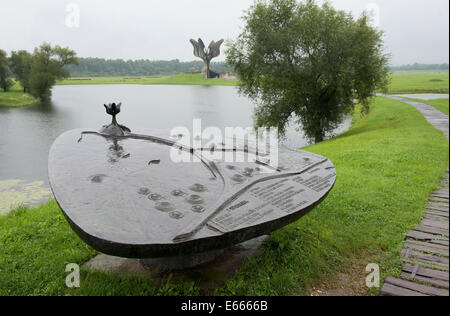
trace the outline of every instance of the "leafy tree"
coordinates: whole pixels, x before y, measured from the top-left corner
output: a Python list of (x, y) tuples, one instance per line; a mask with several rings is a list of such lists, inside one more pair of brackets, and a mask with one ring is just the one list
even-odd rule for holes
[(369, 18), (365, 13), (356, 21), (350, 14), (335, 10), (328, 2), (319, 7), (313, 0), (299, 2), (292, 0), (257, 0), (251, 7), (243, 18), (246, 26), (235, 42), (230, 42), (227, 54), (227, 63), (233, 66), (241, 81), (240, 92), (259, 102), (255, 112), (255, 126), (278, 127), (280, 134), (284, 134), (289, 121), (293, 119), (300, 123), (307, 137), (318, 142), (322, 141), (326, 133), (335, 129), (354, 108), (354, 100), (358, 100), (363, 106), (363, 112), (367, 113), (370, 108), (370, 98), (376, 89), (386, 89), (389, 78), (388, 57), (383, 50), (382, 32), (371, 27)]
[(76, 57), (76, 53), (68, 48), (63, 48), (59, 46), (52, 47), (50, 44), (44, 43), (40, 47), (35, 49), (32, 59), (29, 85), (31, 94), (39, 98), (43, 101), (49, 100), (51, 96), (51, 89), (55, 84), (57, 80), (61, 80), (70, 76), (70, 72), (63, 67), (72, 64), (78, 64), (78, 60)]
[(25, 50), (21, 50), (16, 52), (12, 51), (10, 59), (10, 68), (12, 72), (15, 77), (21, 84), (23, 88), (25, 94), (29, 89), (30, 74), (31, 72), (32, 55)]
[(0, 88), (4, 90), (4, 92), (8, 91), (10, 87), (12, 87), (14, 83), (9, 77), (10, 77), (10, 72), (7, 55), (6, 52), (0, 49)]

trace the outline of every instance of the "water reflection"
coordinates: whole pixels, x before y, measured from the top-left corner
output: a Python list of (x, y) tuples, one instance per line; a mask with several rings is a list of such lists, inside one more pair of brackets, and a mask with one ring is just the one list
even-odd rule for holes
[[(28, 181), (47, 181), (47, 161), (49, 148), (53, 142), (61, 133), (74, 128), (84, 128), (88, 130), (95, 130), (110, 123), (110, 119), (104, 112), (103, 104), (113, 102), (123, 102), (123, 109), (119, 121), (134, 130), (151, 129), (168, 131), (181, 126), (192, 130), (193, 119), (202, 118), (202, 130), (212, 125), (224, 131), (225, 127), (249, 127), (253, 125), (253, 103), (245, 97), (240, 97), (235, 87), (209, 86), (171, 86), (113, 85), (86, 85), (84, 86), (58, 86), (54, 88), (52, 103), (20, 108), (0, 108), (0, 179), (22, 179)], [(119, 142), (112, 142), (109, 148), (108, 159), (110, 163), (115, 163), (128, 154)], [(308, 144), (301, 134), (290, 129), (285, 143), (292, 148), (299, 148)]]
[(110, 139), (109, 137), (108, 142), (112, 143), (113, 144), (109, 146), (107, 155), (108, 159), (109, 164), (114, 164), (118, 162), (121, 159), (129, 158), (130, 154), (126, 152), (117, 139)]

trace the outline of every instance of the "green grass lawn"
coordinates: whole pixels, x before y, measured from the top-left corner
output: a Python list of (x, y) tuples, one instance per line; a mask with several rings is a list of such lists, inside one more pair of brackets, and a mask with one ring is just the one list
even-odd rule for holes
[(56, 83), (59, 85), (71, 85), (94, 84), (131, 84), (154, 85), (217, 85), (234, 86), (238, 84), (238, 80), (214, 79), (205, 80), (203, 74), (176, 74), (178, 75), (159, 77), (102, 77), (80, 78), (70, 78)]
[(39, 100), (28, 94), (24, 94), (23, 92), (15, 91), (10, 91), (6, 92), (0, 92), (0, 107), (18, 107), (30, 105), (35, 104), (39, 102)]
[(418, 93), (449, 93), (449, 72), (393, 72), (391, 78), (391, 83), (389, 89), (388, 94), (395, 94)]
[(26, 106), (38, 103), (40, 101), (34, 97), (27, 93), (23, 93), (23, 89), (19, 83), (15, 82), (14, 86), (7, 92), (0, 91), (0, 107), (17, 107)]
[(444, 114), (449, 115), (449, 100), (448, 98), (440, 99), (429, 100), (425, 100), (410, 98), (405, 98), (411, 100), (424, 103), (432, 106), (444, 113)]
[[(0, 295), (182, 295), (203, 294), (238, 295), (307, 295), (309, 286), (334, 279), (353, 262), (378, 263), (384, 277), (388, 275), (399, 275), (401, 268), (399, 256), (406, 233), (420, 222), (429, 193), (438, 187), (439, 180), (448, 166), (449, 151), (447, 139), (442, 134), (427, 123), (419, 112), (409, 105), (380, 96), (375, 101), (372, 112), (363, 118), (355, 112), (353, 125), (350, 130), (336, 138), (305, 149), (331, 158), (337, 169), (338, 179), (335, 187), (324, 202), (304, 218), (272, 234), (261, 254), (251, 259), (221, 288), (212, 293), (206, 293), (200, 290), (194, 279), (183, 283), (172, 280), (168, 276), (166, 281), (157, 284), (150, 280), (137, 277), (129, 278), (82, 270), (81, 289), (75, 290), (65, 288), (65, 264), (70, 263), (84, 263), (96, 253), (81, 241), (71, 230), (54, 201), (33, 209), (20, 209), (0, 218)], [(359, 272), (364, 276), (364, 267)]]

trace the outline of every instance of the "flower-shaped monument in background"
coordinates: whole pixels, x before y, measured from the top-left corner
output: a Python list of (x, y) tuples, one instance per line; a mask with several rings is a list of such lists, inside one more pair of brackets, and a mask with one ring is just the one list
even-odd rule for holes
[(199, 37), (198, 41), (191, 39), (190, 41), (194, 48), (194, 55), (200, 58), (204, 61), (205, 65), (204, 71), (205, 73), (205, 79), (212, 78), (219, 78), (219, 73), (218, 73), (210, 68), (210, 63), (212, 59), (220, 55), (220, 47), (224, 41), (223, 39), (216, 42), (212, 41), (207, 50), (205, 45)]

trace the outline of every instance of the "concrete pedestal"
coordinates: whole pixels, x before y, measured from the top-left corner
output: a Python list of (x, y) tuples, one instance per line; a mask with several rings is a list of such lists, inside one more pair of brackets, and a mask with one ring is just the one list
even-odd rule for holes
[(169, 271), (174, 270), (180, 270), (192, 268), (204, 264), (209, 263), (213, 261), (225, 252), (225, 250), (220, 250), (218, 251), (213, 251), (190, 255), (163, 258), (143, 259), (139, 260), (141, 264), (150, 268), (157, 268), (161, 270)]
[(170, 258), (144, 259), (139, 260), (122, 258), (110, 256), (103, 254), (98, 255), (85, 264), (85, 267), (90, 270), (112, 273), (122, 276), (134, 276), (147, 277), (156, 281), (165, 279), (170, 273), (172, 276), (172, 282), (179, 282), (194, 281), (204, 289), (214, 289), (220, 286), (238, 269), (242, 266), (246, 259), (256, 256), (269, 236), (262, 236), (223, 250), (188, 256), (183, 256)]

